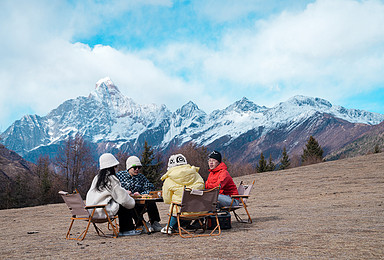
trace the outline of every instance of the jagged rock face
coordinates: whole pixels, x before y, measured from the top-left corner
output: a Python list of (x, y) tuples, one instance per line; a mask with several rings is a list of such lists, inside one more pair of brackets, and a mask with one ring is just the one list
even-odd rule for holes
[(180, 145), (192, 141), (199, 145), (223, 151), (230, 160), (252, 162), (263, 152), (266, 157), (271, 153), (274, 159), (279, 157), (284, 146), (288, 152), (300, 153), (304, 144), (310, 135), (317, 137), (326, 154), (343, 146), (365, 131), (369, 131), (370, 127), (384, 121), (384, 115), (335, 106), (323, 99), (300, 96), (296, 96), (271, 108), (258, 106), (245, 97), (224, 109), (207, 114), (201, 110), (193, 102), (189, 102), (174, 112), (169, 111), (165, 105), (141, 105), (134, 102), (131, 98), (124, 96), (109, 78), (98, 80), (95, 90), (87, 97), (80, 97), (66, 101), (44, 117), (27, 115), (14, 123), (0, 136), (7, 148), (15, 151), (27, 159), (35, 162), (40, 153), (54, 155), (61, 143), (69, 137), (79, 133), (94, 146), (95, 155), (107, 151), (136, 153), (141, 151), (146, 140), (154, 149), (167, 150), (170, 145)]

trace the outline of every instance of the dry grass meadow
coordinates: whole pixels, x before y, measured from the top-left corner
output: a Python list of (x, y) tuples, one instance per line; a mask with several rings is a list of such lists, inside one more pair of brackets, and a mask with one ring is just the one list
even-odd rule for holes
[[(204, 237), (188, 239), (156, 233), (149, 235), (144, 234), (136, 237), (106, 238), (98, 237), (92, 228), (83, 242), (65, 240), (65, 234), (68, 228), (70, 213), (64, 204), (49, 205), (20, 209), (0, 210), (1, 226), (0, 259), (77, 259), (81, 258), (94, 259), (185, 259), (193, 258), (200, 259), (384, 259), (384, 153), (376, 154), (329, 162), (270, 173), (262, 173), (235, 178), (236, 184), (242, 180), (247, 183), (256, 180), (249, 206), (253, 220), (252, 224), (237, 223), (232, 217), (232, 229), (223, 231), (219, 237)], [(158, 203), (163, 225), (167, 218), (167, 205)]]

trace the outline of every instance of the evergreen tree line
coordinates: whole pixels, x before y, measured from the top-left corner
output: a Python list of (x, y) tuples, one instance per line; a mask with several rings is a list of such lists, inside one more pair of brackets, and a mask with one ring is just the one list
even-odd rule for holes
[[(61, 203), (62, 199), (58, 194), (59, 190), (71, 191), (78, 190), (84, 199), (94, 177), (98, 172), (98, 162), (93, 159), (90, 146), (79, 134), (73, 138), (69, 138), (59, 149), (58, 155), (52, 159), (47, 156), (40, 156), (36, 164), (32, 170), (33, 175), (28, 175), (18, 174), (15, 180), (11, 181), (2, 181), (0, 188), (0, 209), (31, 206), (53, 203)], [(170, 148), (166, 154), (154, 150), (146, 141), (142, 152), (139, 156), (143, 166), (141, 172), (155, 185), (156, 189), (161, 189), (162, 183), (159, 178), (166, 172), (168, 159), (171, 154), (182, 153), (187, 159), (189, 164), (200, 167), (199, 173), (205, 181), (209, 174), (207, 161), (208, 155), (208, 151), (206, 147), (197, 145), (193, 143), (189, 143), (181, 147)], [(323, 150), (312, 135), (306, 144), (300, 157), (295, 156), (290, 158), (285, 147), (282, 152), (281, 158), (278, 165), (274, 164), (271, 154), (267, 162), (262, 152), (258, 162), (255, 167), (250, 163), (230, 163), (223, 153), (223, 161), (225, 162), (232, 177), (237, 177), (250, 174), (257, 172), (262, 172), (280, 170), (321, 162), (323, 161)], [(119, 162), (118, 171), (126, 169), (126, 159), (130, 156), (136, 154), (129, 154), (120, 151), (115, 155)], [(381, 152), (376, 146), (374, 152)]]
[(313, 136), (310, 136), (303, 150), (300, 161), (298, 161), (296, 157), (294, 164), (289, 157), (285, 146), (283, 149), (282, 155), (278, 165), (274, 164), (271, 154), (267, 162), (263, 154), (261, 153), (259, 161), (256, 165), (256, 172), (264, 172), (278, 170), (282, 170), (290, 168), (322, 162), (323, 160), (323, 150), (317, 141)]

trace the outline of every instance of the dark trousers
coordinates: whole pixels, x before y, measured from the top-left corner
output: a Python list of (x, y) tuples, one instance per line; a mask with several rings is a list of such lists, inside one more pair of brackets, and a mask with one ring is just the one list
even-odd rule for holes
[[(159, 222), (160, 222), (160, 217), (159, 212), (157, 207), (156, 202), (152, 201), (147, 201), (146, 204), (146, 212), (148, 213), (148, 217), (151, 224), (156, 221)], [(135, 207), (136, 212), (139, 214), (143, 212), (145, 204), (136, 204)], [(138, 223), (138, 218), (136, 214), (134, 217), (136, 225), (138, 226), (142, 225), (142, 223)]]
[[(139, 214), (143, 211), (144, 207), (144, 204), (136, 204), (134, 209), (127, 209), (120, 205), (119, 211), (118, 212), (120, 231), (121, 232), (127, 231), (135, 229), (135, 225), (136, 223), (136, 226), (141, 226), (142, 222), (138, 220), (138, 218), (137, 214)], [(160, 217), (158, 209), (155, 202), (147, 202), (147, 208), (146, 208), (150, 222), (151, 224), (155, 221), (160, 221)], [(134, 225), (133, 220), (136, 220)]]
[(136, 217), (136, 212), (135, 214), (134, 209), (128, 209), (120, 205), (118, 213), (119, 223), (119, 228), (120, 232), (123, 232), (136, 229), (135, 228), (135, 226), (133, 222), (133, 218)]

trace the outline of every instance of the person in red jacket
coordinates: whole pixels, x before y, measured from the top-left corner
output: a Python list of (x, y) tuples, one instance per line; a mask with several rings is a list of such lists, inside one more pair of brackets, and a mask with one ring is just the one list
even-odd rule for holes
[[(205, 184), (205, 189), (210, 189), (216, 187), (220, 185), (220, 190), (218, 199), (219, 207), (230, 206), (232, 200), (231, 195), (238, 195), (238, 191), (236, 186), (232, 178), (227, 170), (227, 166), (222, 161), (222, 157), (220, 153), (216, 151), (214, 151), (209, 154), (208, 164), (210, 173), (207, 180)], [(238, 200), (235, 200), (232, 206), (236, 206), (239, 204)]]

